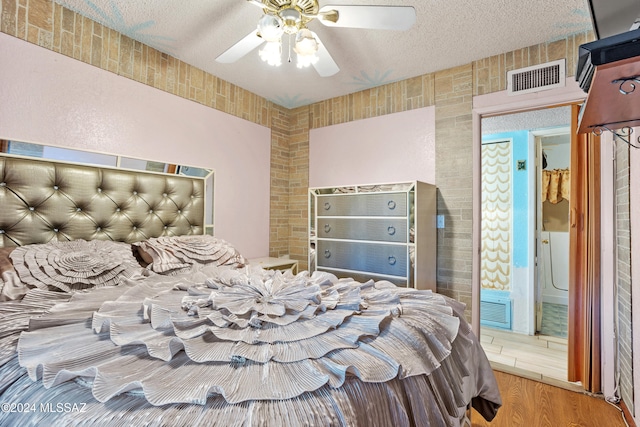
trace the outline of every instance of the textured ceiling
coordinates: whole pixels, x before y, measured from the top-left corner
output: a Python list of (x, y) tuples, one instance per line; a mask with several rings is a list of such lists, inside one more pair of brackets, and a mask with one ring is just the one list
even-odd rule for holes
[(566, 106), (562, 107), (548, 108), (537, 110), (503, 115), (485, 118), (482, 119), (482, 135), (488, 135), (525, 130), (534, 131), (555, 128), (569, 128), (571, 121), (571, 107)]
[(469, 63), (475, 60), (557, 39), (593, 28), (587, 0), (421, 0), (417, 1), (397, 0), (321, 0), (320, 5), (397, 5), (414, 6), (417, 17), (414, 26), (405, 32), (327, 27), (315, 20), (307, 26), (318, 35), (340, 68), (338, 73), (330, 77), (320, 77), (314, 68), (298, 69), (293, 61), (274, 68), (260, 60), (256, 49), (233, 64), (222, 64), (215, 61), (216, 57), (255, 29), (258, 20), (263, 14), (261, 8), (242, 0), (55, 0), (61, 5), (194, 66), (288, 108), (293, 108), (372, 87)]

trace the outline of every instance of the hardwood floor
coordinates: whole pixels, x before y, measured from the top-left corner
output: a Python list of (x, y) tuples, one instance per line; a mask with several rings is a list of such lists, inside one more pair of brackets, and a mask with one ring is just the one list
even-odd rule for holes
[(516, 427), (520, 426), (533, 427), (626, 427), (621, 411), (603, 399), (585, 394), (571, 391), (532, 380), (501, 372), (495, 372), (502, 397), (503, 404), (494, 420), (490, 423), (486, 422), (479, 413), (473, 409), (471, 419), (473, 427)]

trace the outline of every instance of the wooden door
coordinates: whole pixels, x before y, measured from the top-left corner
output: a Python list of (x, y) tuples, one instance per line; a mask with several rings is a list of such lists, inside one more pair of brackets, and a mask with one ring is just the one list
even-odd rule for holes
[(601, 288), (600, 253), (600, 138), (591, 133), (577, 134), (579, 105), (572, 105), (572, 140), (571, 171), (572, 177), (570, 203), (570, 259), (569, 288), (568, 369), (568, 380), (573, 382), (580, 381), (585, 389), (592, 392), (601, 392), (600, 349), (601, 345), (600, 328), (601, 321), (600, 310)]

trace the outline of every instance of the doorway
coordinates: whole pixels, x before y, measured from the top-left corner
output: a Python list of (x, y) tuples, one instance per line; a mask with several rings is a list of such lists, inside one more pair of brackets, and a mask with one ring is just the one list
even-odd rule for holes
[(482, 118), (481, 179), (480, 310), (481, 342), (490, 360), (501, 369), (535, 379), (554, 383), (567, 381), (568, 286), (569, 254), (568, 225), (569, 221), (568, 198), (569, 181), (571, 107), (564, 106)]
[(568, 338), (569, 272), (569, 235), (570, 227), (569, 222), (570, 212), (569, 208), (571, 173), (570, 165), (571, 157), (571, 139), (569, 126), (532, 131), (535, 139), (537, 161), (536, 166), (537, 183), (536, 260), (536, 333), (544, 336)]
[[(480, 272), (481, 216), (481, 153), (482, 123), (486, 118), (565, 105), (578, 105), (584, 102), (586, 95), (572, 78), (566, 78), (566, 87), (547, 90), (543, 92), (510, 96), (504, 91), (474, 96), (472, 113), (473, 129), (473, 172), (472, 277), (472, 326), (476, 334), (483, 340), (480, 328)], [(602, 371), (602, 391), (607, 396), (614, 396), (617, 390), (616, 357), (617, 336), (615, 322), (614, 310), (604, 309), (600, 320), (589, 324), (601, 328), (604, 338), (599, 346), (598, 354), (602, 354), (602, 360), (598, 364)], [(603, 307), (615, 307), (615, 259), (616, 239), (614, 227), (608, 226), (603, 228), (601, 233), (602, 251), (601, 294), (596, 298)], [(613, 208), (615, 204), (613, 162), (603, 161), (600, 168), (594, 169), (602, 181), (602, 188), (607, 190), (602, 192), (602, 220), (604, 224), (613, 224), (614, 219)], [(575, 346), (570, 355), (571, 365), (575, 367), (575, 357), (579, 356), (589, 360), (592, 356), (585, 348), (575, 347), (578, 342), (573, 340), (570, 335), (570, 344)], [(603, 143), (601, 155), (602, 159), (613, 159), (611, 144)], [(606, 133), (600, 139), (611, 142), (611, 136)], [(576, 119), (577, 114), (573, 114), (571, 118)], [(585, 303), (581, 300), (579, 306)], [(537, 380), (539, 375), (532, 378)], [(562, 386), (570, 383), (558, 384)]]

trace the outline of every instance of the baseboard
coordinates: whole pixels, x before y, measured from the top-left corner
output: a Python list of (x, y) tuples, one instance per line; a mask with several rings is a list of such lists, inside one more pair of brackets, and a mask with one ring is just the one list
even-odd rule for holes
[(629, 410), (629, 409), (623, 400), (622, 399), (619, 403), (621, 410), (622, 408), (623, 415), (629, 427), (637, 427), (632, 415)]
[(517, 376), (543, 383), (570, 391), (585, 394), (591, 394), (584, 390), (580, 383), (574, 383), (553, 378), (529, 371), (495, 362), (490, 361), (490, 365), (494, 370)]

